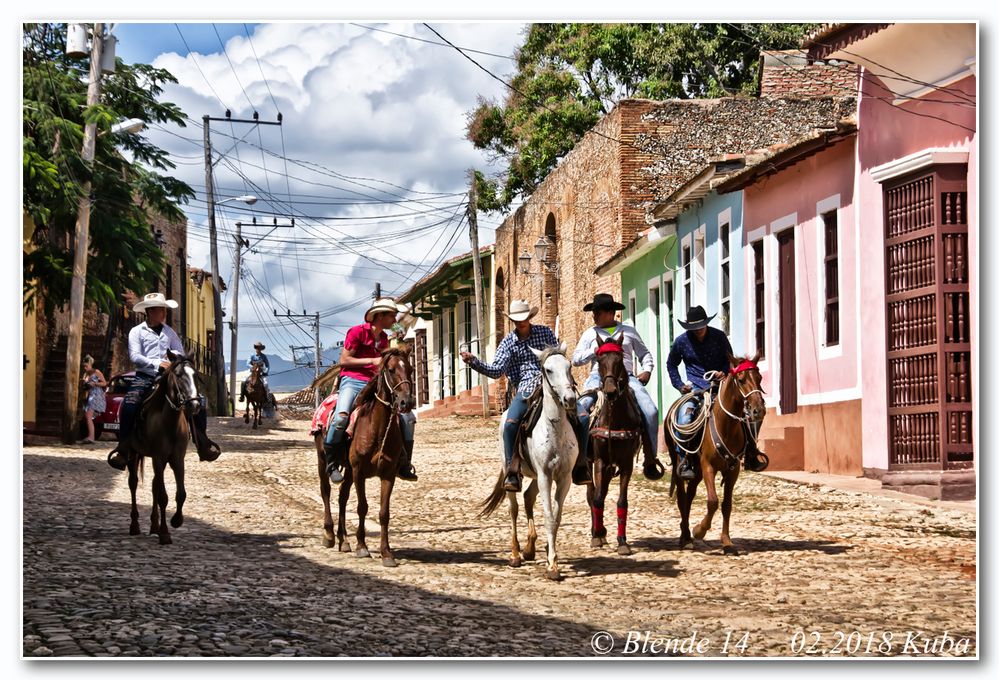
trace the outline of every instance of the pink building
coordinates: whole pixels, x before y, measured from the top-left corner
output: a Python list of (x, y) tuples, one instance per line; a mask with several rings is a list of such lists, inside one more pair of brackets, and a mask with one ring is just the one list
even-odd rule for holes
[(978, 269), (976, 24), (837, 24), (825, 26), (805, 43), (808, 60), (849, 61), (860, 66), (856, 115), (833, 130), (814, 134), (769, 152), (771, 158), (729, 178), (718, 191), (744, 190), (744, 254), (747, 260), (746, 293), (751, 298), (747, 332), (764, 352), (763, 371), (770, 409), (764, 427), (762, 448), (770, 454), (774, 468), (876, 476), (886, 485), (932, 497), (969, 498), (975, 493), (974, 442), (978, 439), (977, 392)]

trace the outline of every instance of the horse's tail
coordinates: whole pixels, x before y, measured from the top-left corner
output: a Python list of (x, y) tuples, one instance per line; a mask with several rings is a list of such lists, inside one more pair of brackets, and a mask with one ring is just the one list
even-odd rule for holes
[(481, 504), (478, 518), (483, 518), (489, 515), (497, 509), (502, 502), (507, 493), (504, 489), (505, 475), (504, 470), (501, 469), (495, 486), (489, 497)]

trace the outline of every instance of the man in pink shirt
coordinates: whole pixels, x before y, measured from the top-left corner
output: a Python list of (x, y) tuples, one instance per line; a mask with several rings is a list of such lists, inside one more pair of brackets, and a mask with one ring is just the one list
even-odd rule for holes
[[(366, 384), (377, 375), (381, 362), (381, 353), (390, 346), (386, 331), (395, 324), (398, 313), (407, 309), (390, 298), (378, 298), (364, 314), (365, 323), (353, 327), (347, 332), (339, 361), (341, 367), (336, 416), (327, 432), (324, 447), (328, 475), (332, 484), (338, 484), (343, 481), (343, 471), (347, 463), (348, 449), (346, 430), (355, 399)], [(411, 464), (415, 425), (415, 414), (409, 413), (400, 414), (400, 425), (404, 442), (404, 451), (397, 474), (400, 479), (415, 482), (418, 478)]]

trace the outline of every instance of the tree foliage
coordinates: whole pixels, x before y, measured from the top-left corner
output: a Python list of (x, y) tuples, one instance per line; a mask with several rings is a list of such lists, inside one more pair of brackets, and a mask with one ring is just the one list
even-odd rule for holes
[[(183, 113), (175, 104), (157, 101), (164, 84), (177, 81), (168, 71), (143, 64), (125, 64), (118, 58), (115, 73), (103, 76), (100, 104), (86, 107), (89, 58), (78, 59), (65, 56), (66, 27), (60, 24), (26, 24), (23, 35), (23, 210), (35, 224), (30, 247), (24, 251), (24, 305), (31, 308), (41, 297), (47, 314), (70, 300), (75, 227), (79, 201), (87, 179), (91, 180), (90, 244), (85, 299), (106, 312), (119, 302), (123, 292), (148, 290), (163, 273), (165, 256), (155, 242), (149, 215), (155, 212), (169, 219), (185, 219), (180, 205), (195, 195), (189, 186), (167, 174), (174, 166), (166, 152), (144, 139), (142, 135), (110, 134), (110, 127), (120, 119), (137, 118), (147, 122), (184, 124)], [(98, 131), (94, 162), (89, 166), (81, 159), (85, 123), (96, 122)]]
[(506, 161), (505, 176), (479, 182), (479, 209), (489, 211), (506, 209), (518, 195), (529, 195), (577, 141), (622, 99), (628, 98), (671, 99), (708, 98), (754, 94), (758, 89), (760, 49), (793, 49), (816, 24), (568, 24), (531, 24), (516, 55), (517, 71), (509, 82), (513, 86), (503, 104), (480, 99), (477, 108), (469, 114), (467, 135), (477, 148), (489, 151), (493, 160)]

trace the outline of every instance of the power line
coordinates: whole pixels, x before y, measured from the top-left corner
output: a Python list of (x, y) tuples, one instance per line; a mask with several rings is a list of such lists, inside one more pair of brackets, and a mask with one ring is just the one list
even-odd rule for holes
[[(439, 42), (404, 34), (394, 32), (357, 23), (351, 23), (350, 25), (356, 26), (370, 31), (374, 31), (425, 43), (447, 47), (448, 43)], [(505, 59), (516, 62), (516, 59), (507, 55), (503, 55), (474, 49), (465, 47), (464, 51)]]
[(249, 105), (249, 110), (255, 112), (256, 108), (249, 98), (239, 78), (231, 61), (228, 56), (227, 51), (219, 33), (216, 24), (212, 22), (212, 27), (222, 48), (226, 60), (229, 65), (238, 85), (242, 91), (246, 100)]
[(247, 37), (247, 40), (257, 64), (269, 95), (274, 106), (280, 116), (280, 110), (269, 85), (269, 83), (263, 71), (262, 66), (253, 46), (252, 40), (247, 27), (245, 23), (243, 25), (244, 31)]
[(223, 109), (228, 110), (230, 109), (221, 99), (211, 84), (207, 77), (194, 57), (194, 53), (190, 48), (178, 24), (174, 22), (174, 25), (179, 34), (184, 45), (187, 50), (187, 56), (190, 56), (192, 61), (200, 73), (213, 94), (219, 102)]

